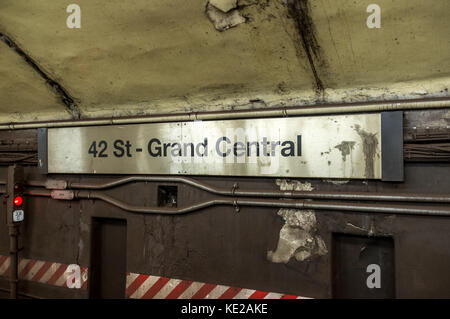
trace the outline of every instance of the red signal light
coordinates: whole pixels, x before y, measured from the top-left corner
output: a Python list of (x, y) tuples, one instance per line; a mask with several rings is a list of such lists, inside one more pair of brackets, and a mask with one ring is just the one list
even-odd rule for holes
[(18, 206), (22, 205), (23, 201), (23, 198), (20, 196), (16, 196), (14, 199), (14, 203), (17, 207)]

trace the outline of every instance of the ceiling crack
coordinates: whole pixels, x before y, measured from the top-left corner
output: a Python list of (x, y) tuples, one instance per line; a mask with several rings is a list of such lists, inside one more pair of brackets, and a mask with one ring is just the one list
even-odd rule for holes
[(75, 119), (80, 119), (82, 114), (82, 113), (77, 104), (74, 100), (62, 86), (57, 82), (50, 77), (37, 63), (14, 42), (11, 38), (0, 32), (0, 40), (3, 42), (25, 60), (25, 62), (33, 68), (46, 82), (51, 88), (53, 92), (57, 94), (61, 101), (64, 105), (66, 109), (71, 115)]
[(296, 23), (296, 27), (298, 32), (309, 63), (315, 80), (317, 94), (320, 94), (324, 92), (324, 85), (322, 80), (319, 76), (314, 58), (318, 59), (321, 57), (320, 52), (320, 47), (316, 38), (315, 33), (314, 25), (310, 14), (310, 10), (308, 0), (288, 0), (287, 3), (289, 13)]

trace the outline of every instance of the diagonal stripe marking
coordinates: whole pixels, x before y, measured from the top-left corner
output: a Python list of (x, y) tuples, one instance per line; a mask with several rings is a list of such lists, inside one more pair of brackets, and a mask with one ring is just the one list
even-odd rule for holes
[(160, 277), (156, 282), (142, 297), (144, 299), (152, 299), (167, 283), (171, 279), (164, 277)]
[(9, 268), (10, 262), (10, 261), (9, 257), (6, 257), (6, 259), (0, 267), (0, 275), (5, 276), (7, 276), (7, 272)]
[(204, 283), (198, 282), (194, 282), (177, 298), (180, 299), (191, 299), (195, 294), (199, 292), (201, 288), (206, 284)]
[(68, 266), (64, 264), (60, 264), (59, 267), (47, 282), (47, 284), (55, 285), (58, 280), (65, 272)]
[(22, 279), (25, 278), (25, 277), (28, 273), (33, 267), (37, 261), (35, 260), (27, 260), (24, 262), (24, 266), (23, 268), (20, 272), (18, 277)]
[(254, 292), (249, 298), (250, 299), (264, 299), (265, 296), (269, 294), (269, 292), (259, 291), (258, 290)]
[(263, 298), (266, 299), (280, 299), (283, 295), (284, 294), (278, 293), (271, 293), (273, 292), (270, 293)]
[(9, 257), (5, 256), (0, 256), (0, 268), (2, 266), (5, 261), (6, 263), (6, 259), (7, 261)]
[(136, 278), (129, 286), (126, 290), (126, 295), (129, 296), (133, 295), (135, 292), (149, 276), (140, 274)]
[(144, 294), (155, 284), (160, 277), (158, 276), (148, 276), (148, 277), (136, 291), (135, 293), (130, 296), (130, 298), (137, 299), (141, 299)]
[(230, 287), (217, 299), (231, 299), (239, 293), (242, 289), (243, 288)]
[(248, 299), (255, 291), (256, 290), (248, 289), (243, 289), (232, 299)]
[(203, 299), (207, 297), (217, 286), (218, 285), (212, 284), (204, 284), (202, 288), (196, 293), (192, 296), (192, 299)]
[(34, 281), (39, 281), (48, 270), (49, 270), (53, 263), (49, 262), (45, 262), (36, 273), (32, 278), (31, 280)]
[(165, 299), (175, 288), (181, 281), (182, 280), (176, 279), (170, 279), (169, 277), (169, 281), (151, 298), (156, 299)]
[(194, 282), (190, 281), (185, 281), (183, 280), (174, 288), (170, 294), (166, 296), (166, 299), (176, 299)]

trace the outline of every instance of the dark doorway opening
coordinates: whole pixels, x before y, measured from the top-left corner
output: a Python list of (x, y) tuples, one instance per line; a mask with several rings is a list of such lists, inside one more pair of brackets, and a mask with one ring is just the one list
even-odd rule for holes
[(369, 237), (341, 234), (333, 234), (333, 252), (332, 257), (333, 267), (333, 298), (395, 298), (395, 268), (394, 257), (395, 255), (393, 238), (387, 237)]
[(89, 270), (89, 294), (90, 298), (99, 299), (112, 299), (125, 298), (126, 280), (126, 248), (127, 226), (126, 220), (119, 219), (97, 218), (92, 218), (91, 248), (91, 264)]

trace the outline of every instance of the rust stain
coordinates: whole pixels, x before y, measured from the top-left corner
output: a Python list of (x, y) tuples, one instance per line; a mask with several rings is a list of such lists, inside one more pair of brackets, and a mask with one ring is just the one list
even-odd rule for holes
[(378, 142), (378, 138), (376, 137), (376, 133), (369, 133), (362, 129), (359, 125), (355, 125), (355, 130), (360, 137), (362, 141), (363, 145), (363, 149), (365, 161), (365, 172), (366, 178), (375, 178), (375, 171), (374, 164)]
[(342, 141), (342, 143), (335, 146), (334, 148), (338, 149), (341, 152), (343, 161), (345, 162), (346, 160), (347, 155), (349, 155), (353, 149), (356, 142), (354, 141)]

